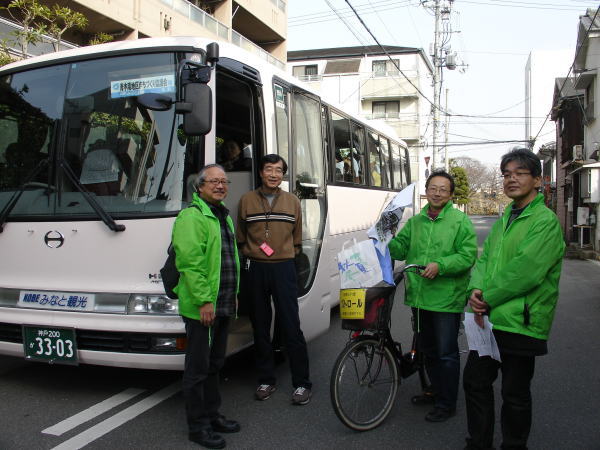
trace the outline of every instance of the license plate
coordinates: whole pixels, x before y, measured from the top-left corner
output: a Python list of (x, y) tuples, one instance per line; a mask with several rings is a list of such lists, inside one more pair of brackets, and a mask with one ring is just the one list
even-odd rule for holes
[(95, 295), (87, 293), (64, 292), (48, 291), (25, 291), (20, 291), (19, 299), (17, 305), (23, 308), (47, 309), (69, 311), (94, 311), (95, 303)]
[(343, 319), (364, 319), (365, 307), (366, 289), (340, 289), (340, 317)]
[(23, 341), (25, 358), (29, 360), (36, 360), (45, 361), (49, 363), (74, 364), (78, 364), (77, 350), (75, 334), (75, 330), (67, 328), (54, 328), (27, 326), (23, 326)]

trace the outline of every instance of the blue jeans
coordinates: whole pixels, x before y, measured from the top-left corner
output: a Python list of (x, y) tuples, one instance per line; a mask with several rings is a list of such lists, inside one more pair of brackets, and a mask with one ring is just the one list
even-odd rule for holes
[(457, 339), (460, 323), (461, 313), (438, 312), (420, 309), (417, 316), (417, 308), (412, 308), (420, 331), (419, 336), (419, 348), (423, 352), (426, 370), (430, 380), (436, 407), (451, 411), (455, 411), (460, 377), (460, 359)]

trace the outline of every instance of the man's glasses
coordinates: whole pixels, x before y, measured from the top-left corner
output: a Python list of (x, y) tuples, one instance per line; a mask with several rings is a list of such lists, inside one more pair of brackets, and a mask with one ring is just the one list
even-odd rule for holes
[(513, 172), (505, 171), (501, 173), (501, 178), (505, 179), (503, 180), (508, 180), (512, 178), (521, 179), (523, 179), (528, 176), (532, 173), (528, 171), (521, 171)]
[(425, 190), (430, 193), (432, 194), (436, 194), (438, 193), (442, 195), (446, 195), (449, 194), (450, 191), (449, 190), (445, 188), (429, 187)]
[(211, 185), (212, 186), (216, 186), (220, 184), (224, 185), (222, 186), (227, 186), (232, 183), (230, 182), (232, 181), (225, 179), (211, 179), (209, 180), (204, 180), (204, 183), (207, 183)]
[(282, 168), (277, 167), (275, 168), (264, 168), (263, 171), (267, 174), (273, 174), (281, 176), (284, 173)]

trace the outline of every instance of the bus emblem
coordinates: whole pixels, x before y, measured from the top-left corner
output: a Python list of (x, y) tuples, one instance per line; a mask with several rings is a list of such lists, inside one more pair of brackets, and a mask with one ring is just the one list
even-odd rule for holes
[(44, 241), (48, 247), (53, 248), (57, 248), (61, 247), (64, 243), (64, 237), (60, 232), (56, 231), (50, 231), (46, 233), (44, 237)]

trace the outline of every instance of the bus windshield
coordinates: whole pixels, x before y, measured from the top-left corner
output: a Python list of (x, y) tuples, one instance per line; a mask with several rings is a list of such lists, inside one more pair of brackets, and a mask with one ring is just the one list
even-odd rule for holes
[[(173, 108), (159, 112), (148, 110), (137, 102), (137, 96), (146, 93), (159, 93), (175, 101), (176, 85), (177, 55), (172, 52), (115, 57), (75, 62), (0, 75), (0, 212), (21, 188), (24, 192), (7, 219), (47, 220), (55, 216), (66, 217), (96, 218), (95, 212), (78, 189), (82, 187), (91, 193), (104, 210), (114, 217), (175, 212), (182, 208), (186, 140)], [(67, 177), (65, 165), (71, 170), (77, 180)]]

